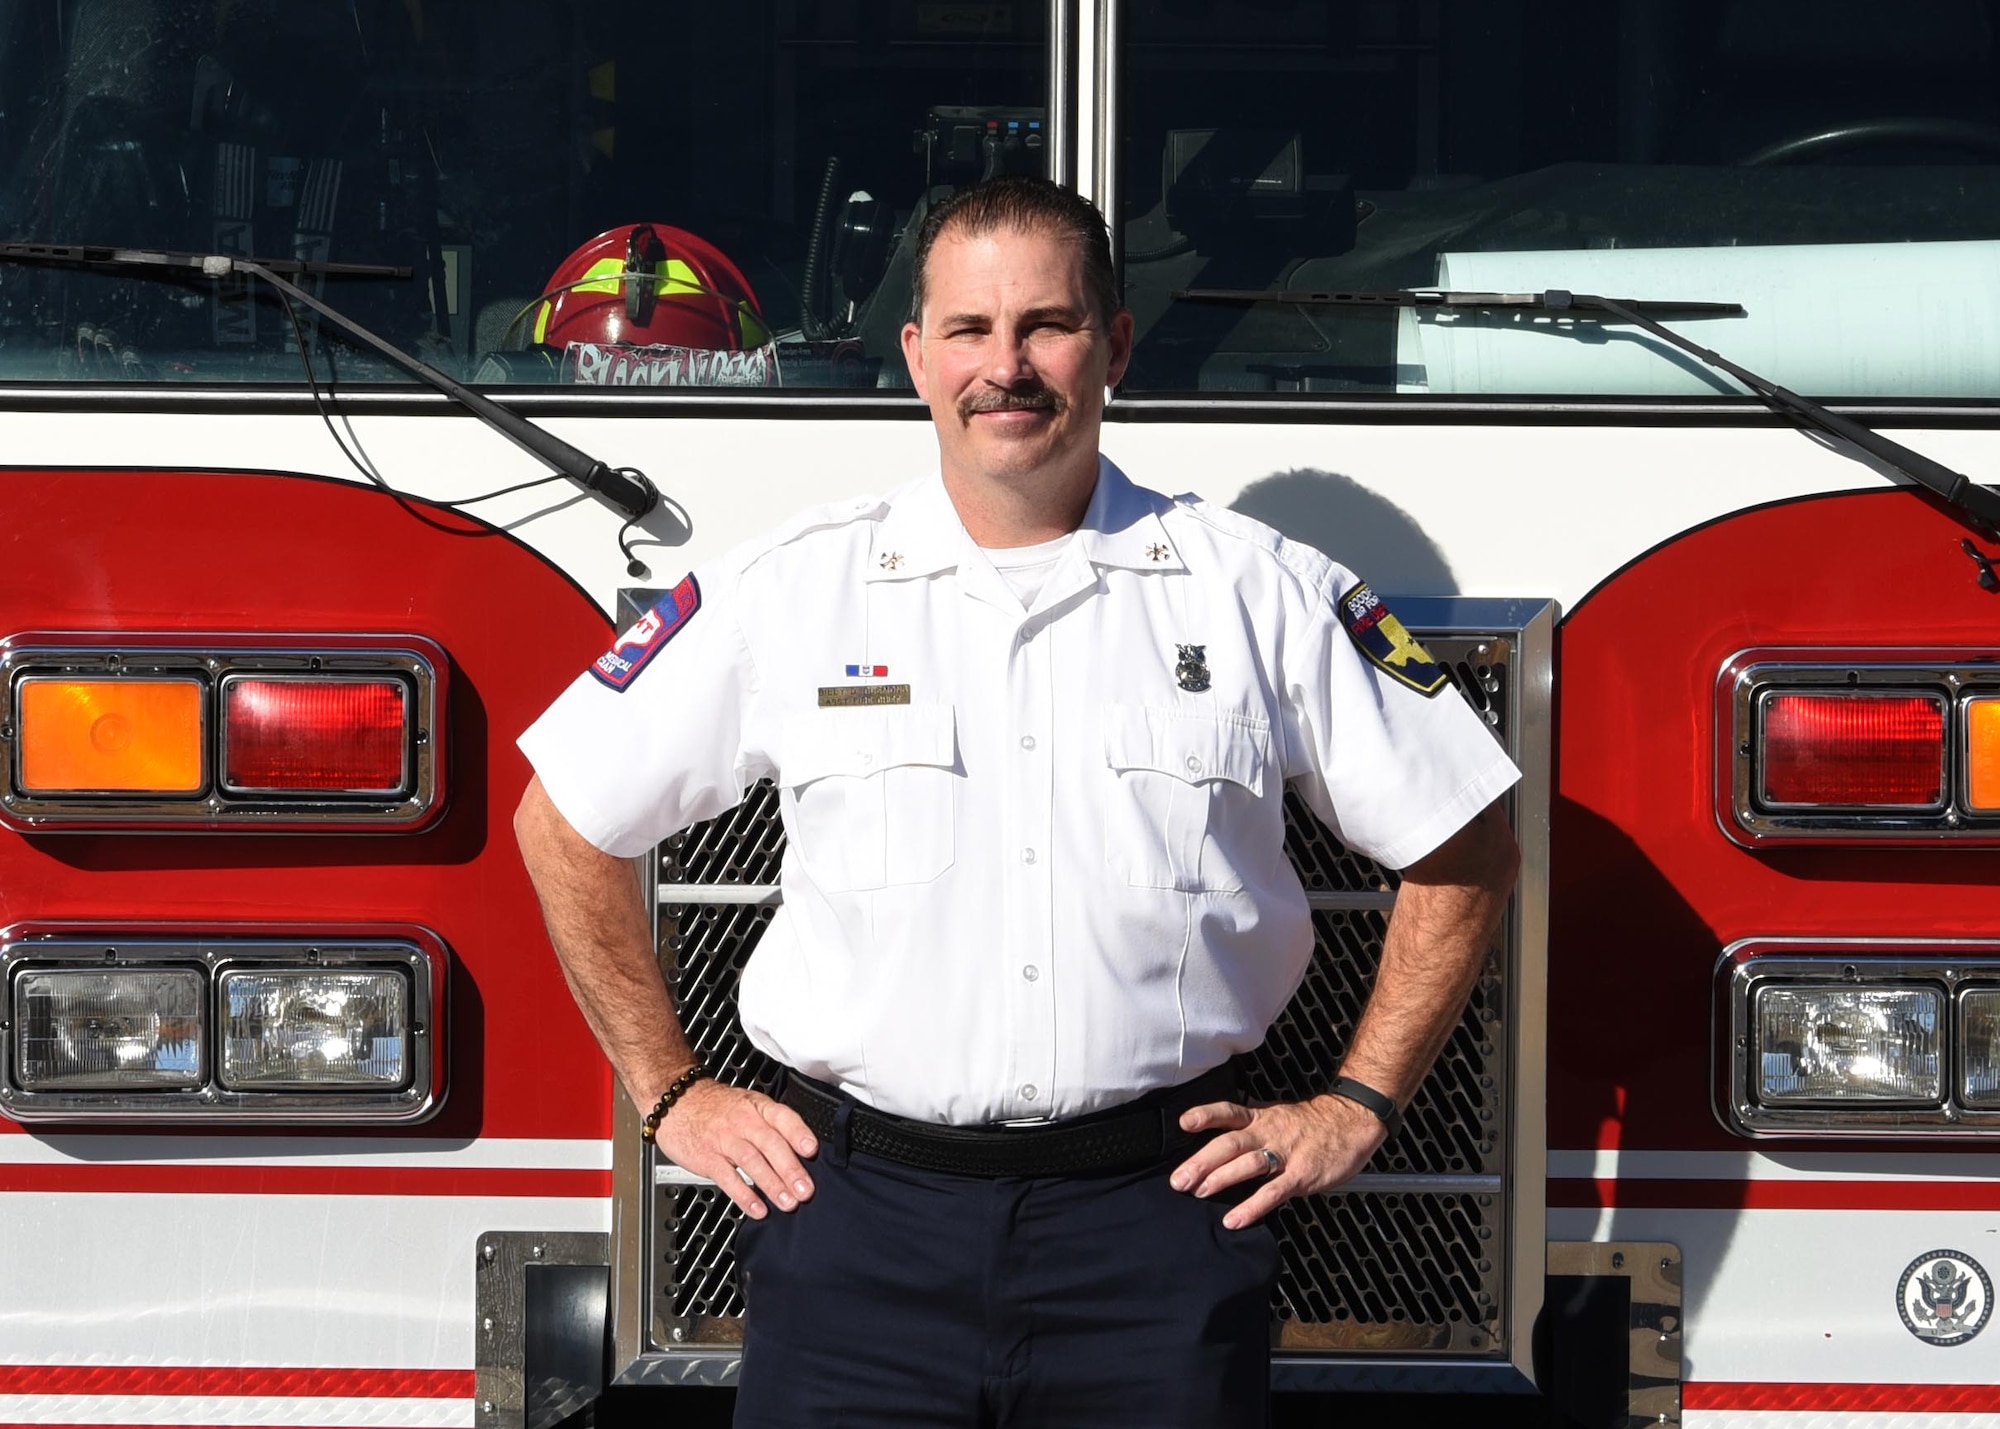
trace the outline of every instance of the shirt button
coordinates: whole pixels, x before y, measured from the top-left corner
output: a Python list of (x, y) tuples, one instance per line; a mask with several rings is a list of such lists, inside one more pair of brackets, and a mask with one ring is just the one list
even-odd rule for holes
[(1020, 1096), (1027, 1101), (1034, 1101), (1038, 1096), (1038, 1088), (1033, 1084), (1024, 1084), (1020, 1089)]
[(1023, 750), (1032, 751), (1036, 746), (1036, 741), (1033, 736), (1029, 735), (1021, 737), (1020, 745)]
[(864, 768), (871, 766), (874, 761), (872, 755), (866, 752), (858, 752), (857, 757), (857, 763)]
[(1024, 848), (1021, 853), (1021, 857), (1024, 864), (1033, 865), (1037, 859), (1036, 851), (1032, 848)]
[(1197, 756), (1189, 755), (1185, 761), (1185, 766), (1191, 774), (1198, 774), (1201, 770), (1201, 761)]
[(1037, 967), (1033, 965), (1025, 965), (1022, 970), (1022, 975), (1026, 981), (1033, 982), (1039, 979), (1039, 971)]

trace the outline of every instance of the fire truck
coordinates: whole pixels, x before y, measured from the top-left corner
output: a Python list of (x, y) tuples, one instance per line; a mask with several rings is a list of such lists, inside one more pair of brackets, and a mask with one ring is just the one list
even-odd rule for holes
[[(1509, 802), (1523, 874), (1471, 1004), (1398, 1135), (1350, 1185), (1285, 1207), (1272, 1329), (1279, 1423), (1352, 1415), (1588, 1426), (1980, 1425), (1999, 1413), (2000, 1192), (1981, 1141), (2000, 1132), (2000, 533), (2000, 13), (1974, 0), (784, 0), (720, 7), (453, 0), (21, 0), (0, 11), (0, 1424), (515, 1427), (726, 1419), (744, 1317), (727, 1199), (651, 1153), (561, 981), (509, 829), (528, 772), (514, 735), (690, 569), (802, 508), (890, 489), (936, 460), (899, 351), (917, 225), (941, 196), (1000, 172), (1039, 172), (1075, 186), (1106, 212), (1138, 343), (1102, 440), (1136, 481), (1244, 512), (1366, 574), (1525, 771)], [(760, 787), (648, 858), (661, 965), (707, 1064), (752, 1086), (774, 1071), (737, 1029), (731, 991), (782, 897), (781, 790)], [(1243, 1073), (1259, 1098), (1307, 1095), (1332, 1074), (1366, 993), (1399, 881), (1293, 806), (1289, 847), (1319, 938), (1307, 981)]]

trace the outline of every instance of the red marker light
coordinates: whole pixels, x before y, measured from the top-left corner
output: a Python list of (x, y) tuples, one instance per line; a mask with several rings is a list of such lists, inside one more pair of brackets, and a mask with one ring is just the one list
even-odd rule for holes
[(229, 677), (222, 684), (224, 785), (232, 791), (259, 792), (317, 791), (389, 795), (402, 793), (408, 785), (408, 698), (401, 681), (363, 678)]
[(1933, 808), (1943, 801), (1945, 708), (1942, 697), (1928, 694), (1806, 693), (1771, 694), (1764, 702), (1759, 760), (1763, 803), (1782, 806)]

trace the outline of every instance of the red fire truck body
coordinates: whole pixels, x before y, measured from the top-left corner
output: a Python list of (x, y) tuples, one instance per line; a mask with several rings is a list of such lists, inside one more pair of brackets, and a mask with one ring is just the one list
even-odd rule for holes
[[(367, 5), (253, 25), (231, 5), (98, 3), (0, 21), (0, 697), (0, 1424), (510, 1426), (633, 1413), (697, 1423), (736, 1375), (743, 1307), (721, 1195), (647, 1152), (550, 954), (509, 822), (529, 772), (514, 736), (683, 573), (805, 507), (887, 490), (936, 463), (934, 437), (897, 356), (915, 227), (944, 191), (999, 171), (1051, 172), (1109, 212), (1138, 353), (1107, 413), (1103, 449), (1141, 484), (1226, 505), (1329, 551), (1384, 590), (1526, 773), (1508, 808), (1525, 853), (1520, 887), (1473, 1002), (1400, 1137), (1351, 1188), (1287, 1207), (1272, 1336), (1283, 1413), (1309, 1423), (1348, 1393), (1403, 1417), (1722, 1427), (2000, 1422), (1991, 1304), (2000, 1206), (1983, 1141), (2000, 1132), (2000, 577), (1984, 491), (1941, 491), (1605, 312), (1564, 306), (1593, 286), (1978, 483), (2000, 472), (2000, 302), (1989, 7), (1939, 4), (1893, 24), (1869, 6), (1712, 5), (1150, 0), (776, 6), (690, 22), (673, 87), (622, 16), (475, 16), (469, 6)], [(763, 1086), (772, 1069), (735, 1026), (733, 981), (784, 893), (777, 799), (767, 787), (647, 859), (664, 971), (711, 1066)], [(1313, 972), (1247, 1075), (1260, 1095), (1304, 1094), (1333, 1070), (1368, 983), (1398, 881), (1294, 809), (1289, 848), (1320, 937)], [(631, 522), (349, 331), (349, 318), (664, 497)], [(290, 274), (333, 313), (277, 300), (230, 256), (364, 265)], [(1829, 92), (1868, 106), (1824, 120), (1807, 100)]]

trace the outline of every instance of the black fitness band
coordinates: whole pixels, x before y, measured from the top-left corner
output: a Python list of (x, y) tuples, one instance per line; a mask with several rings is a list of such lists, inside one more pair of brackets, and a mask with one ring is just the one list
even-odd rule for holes
[(1403, 1112), (1394, 1099), (1358, 1080), (1348, 1076), (1339, 1076), (1328, 1089), (1330, 1093), (1358, 1104), (1373, 1114), (1386, 1126), (1389, 1139), (1396, 1137), (1402, 1128)]

